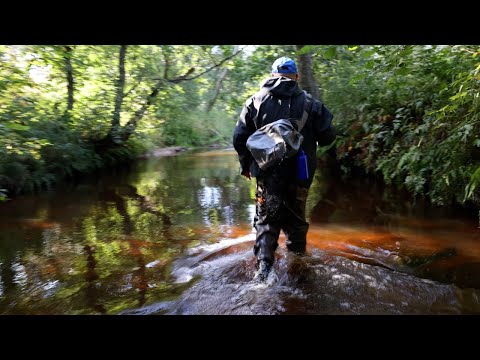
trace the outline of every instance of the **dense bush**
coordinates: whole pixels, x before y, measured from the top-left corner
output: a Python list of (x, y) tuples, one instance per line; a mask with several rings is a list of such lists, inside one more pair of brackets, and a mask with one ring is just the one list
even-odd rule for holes
[(449, 204), (456, 201), (461, 203), (469, 199), (476, 200), (475, 189), (480, 179), (480, 165), (479, 112), (479, 48), (475, 46), (366, 46), (362, 47), (335, 47), (330, 60), (324, 56), (332, 47), (317, 48), (317, 55), (324, 60), (316, 62), (325, 102), (333, 109), (337, 126), (345, 136), (339, 138), (337, 145), (338, 156), (347, 174), (356, 165), (371, 174), (381, 174), (387, 183), (393, 183), (407, 188), (415, 195), (426, 196), (436, 204)]

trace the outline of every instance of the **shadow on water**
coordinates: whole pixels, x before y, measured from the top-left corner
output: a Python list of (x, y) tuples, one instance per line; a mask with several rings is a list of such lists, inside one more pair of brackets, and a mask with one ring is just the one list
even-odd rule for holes
[(193, 152), (171, 157), (149, 159), (124, 172), (118, 171), (39, 195), (22, 197), (0, 206), (0, 313), (7, 314), (461, 314), (480, 313), (480, 241), (476, 221), (423, 203), (411, 204), (404, 195), (362, 180), (345, 183), (321, 173), (317, 174), (307, 203), (310, 225), (307, 253), (301, 256), (287, 252), (282, 234), (273, 273), (266, 285), (255, 282), (252, 248), (255, 236), (252, 231), (254, 184), (238, 177), (238, 164), (234, 151)]

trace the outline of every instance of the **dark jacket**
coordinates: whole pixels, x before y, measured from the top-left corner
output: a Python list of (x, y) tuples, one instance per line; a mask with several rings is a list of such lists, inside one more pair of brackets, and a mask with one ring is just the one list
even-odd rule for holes
[[(233, 140), (233, 145), (239, 156), (242, 171), (250, 170), (252, 176), (262, 176), (262, 171), (257, 165), (246, 146), (247, 138), (259, 128), (274, 121), (284, 118), (301, 118), (304, 108), (305, 94), (297, 82), (285, 77), (273, 77), (264, 81), (261, 86), (261, 90), (248, 99), (242, 110), (241, 114), (234, 131)], [(300, 186), (309, 188), (312, 182), (316, 166), (316, 155), (317, 145), (324, 146), (331, 144), (336, 136), (332, 122), (333, 116), (326, 106), (318, 99), (314, 99), (308, 119), (301, 133), (304, 137), (302, 147), (308, 159), (309, 179), (305, 181), (298, 181)], [(287, 160), (285, 166), (289, 168), (288, 174), (292, 174), (291, 178), (293, 182), (296, 178), (296, 158)], [(256, 97), (260, 99), (259, 113), (257, 117), (257, 110), (254, 105)]]

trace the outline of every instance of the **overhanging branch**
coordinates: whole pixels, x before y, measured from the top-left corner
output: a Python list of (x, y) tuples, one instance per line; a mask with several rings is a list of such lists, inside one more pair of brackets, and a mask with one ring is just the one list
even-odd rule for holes
[[(187, 73), (181, 76), (174, 79), (169, 79), (166, 77), (162, 78), (164, 79), (159, 79), (157, 78), (152, 80), (163, 80), (164, 80), (174, 84), (184, 81), (188, 81), (193, 80), (209, 72), (214, 69), (219, 67), (229, 60), (236, 56), (243, 51), (246, 47), (247, 46), (244, 46), (236, 52), (235, 51), (232, 55), (228, 56), (218, 63), (209, 68), (194, 76), (190, 77), (187, 77), (196, 69), (193, 67), (187, 71)], [(167, 66), (169, 65), (167, 62)], [(165, 74), (163, 75), (166, 75), (166, 71)]]
[(214, 69), (220, 66), (227, 61), (231, 59), (237, 55), (241, 52), (247, 47), (245, 46), (244, 46), (237, 52), (235, 52), (231, 55), (223, 59), (222, 61), (215, 65), (196, 75), (190, 78), (186, 78), (181, 80), (181, 81), (192, 80), (197, 78)]

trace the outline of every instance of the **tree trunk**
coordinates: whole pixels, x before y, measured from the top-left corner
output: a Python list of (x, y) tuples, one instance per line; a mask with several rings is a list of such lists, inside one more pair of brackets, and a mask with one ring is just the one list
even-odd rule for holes
[(163, 79), (156, 84), (151, 93), (148, 97), (146, 103), (142, 105), (140, 109), (136, 111), (132, 118), (130, 119), (124, 127), (121, 136), (122, 141), (127, 141), (130, 136), (132, 135), (136, 128), (138, 121), (140, 121), (158, 93), (163, 84)]
[[(312, 66), (312, 58), (311, 53), (307, 53), (298, 56), (299, 83), (300, 87), (310, 93), (313, 97), (317, 98), (320, 96), (318, 86), (313, 75)], [(295, 45), (297, 51), (300, 51), (305, 45)]]
[[(114, 116), (112, 120), (112, 126), (107, 136), (97, 141), (95, 146), (97, 152), (102, 152), (109, 148), (120, 145), (128, 140), (131, 135), (135, 132), (138, 123), (143, 117), (162, 87), (169, 83), (176, 84), (181, 82), (193, 80), (219, 67), (225, 62), (237, 55), (240, 51), (234, 50), (235, 52), (218, 63), (194, 76), (188, 77), (195, 71), (194, 67), (190, 68), (185, 74), (172, 79), (167, 78), (167, 71), (165, 71), (164, 77), (156, 80), (159, 80), (152, 89), (150, 94), (147, 98), (145, 103), (135, 113), (130, 119), (125, 126), (120, 127), (120, 113), (122, 102), (124, 97), (123, 90), (125, 83), (125, 72), (124, 68), (125, 56), (127, 46), (122, 46), (120, 50), (119, 63), (119, 80), (117, 84), (117, 92), (115, 106)], [(165, 61), (166, 68), (168, 68), (168, 57)]]
[(118, 133), (120, 129), (120, 121), (122, 102), (123, 104), (125, 81), (125, 59), (126, 55), (127, 45), (121, 45), (119, 53), (119, 77), (117, 81), (116, 88), (115, 104), (112, 122), (109, 136), (113, 139), (117, 138), (119, 135)]
[[(213, 98), (209, 101), (207, 108), (207, 113), (209, 113), (212, 109), (220, 93), (221, 88), (224, 80), (225, 79), (228, 72), (228, 68), (224, 67), (226, 68), (221, 69), (219, 73), (219, 76), (217, 80), (214, 94)], [(235, 45), (233, 51), (234, 56), (239, 50), (239, 45)]]
[(65, 61), (65, 69), (67, 77), (68, 104), (67, 105), (67, 113), (73, 110), (74, 100), (74, 84), (73, 69), (71, 61), (72, 51), (72, 47), (68, 46), (64, 46), (65, 53), (64, 57)]
[(225, 67), (219, 71), (219, 76), (217, 80), (214, 95), (212, 99), (209, 102), (207, 106), (207, 113), (209, 113), (212, 109), (220, 93), (221, 88), (223, 81), (225, 78), (228, 72), (228, 68)]

